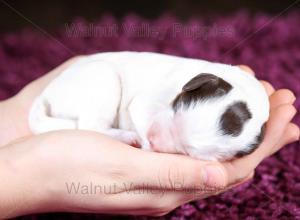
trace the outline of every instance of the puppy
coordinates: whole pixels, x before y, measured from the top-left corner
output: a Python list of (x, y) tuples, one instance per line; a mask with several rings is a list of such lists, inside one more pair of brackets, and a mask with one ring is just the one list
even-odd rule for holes
[(57, 78), (52, 81), (34, 102), (29, 115), (29, 125), (33, 133), (40, 133), (63, 129), (75, 129), (92, 130), (106, 134), (123, 142), (135, 146), (141, 146), (143, 149), (160, 152), (187, 154), (195, 158), (206, 160), (227, 160), (248, 154), (255, 150), (262, 140), (264, 133), (264, 125), (269, 115), (269, 104), (267, 95), (261, 84), (251, 75), (243, 71), (239, 67), (199, 60), (146, 52), (109, 52), (90, 55), (82, 58), (61, 73)]

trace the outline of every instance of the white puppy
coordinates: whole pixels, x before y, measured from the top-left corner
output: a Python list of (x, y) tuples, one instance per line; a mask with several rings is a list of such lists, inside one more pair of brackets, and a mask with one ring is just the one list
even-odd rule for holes
[(262, 86), (255, 78), (238, 67), (199, 60), (146, 52), (110, 52), (87, 56), (81, 59), (64, 71), (55, 79), (49, 85), (35, 101), (29, 114), (29, 123), (31, 130), (35, 133), (39, 133), (63, 129), (80, 129), (97, 131), (111, 136), (128, 144), (139, 145), (144, 149), (162, 152), (187, 154), (193, 157), (206, 160), (226, 160), (252, 152), (262, 140), (264, 124), (268, 118), (269, 112), (269, 104), (267, 95)]

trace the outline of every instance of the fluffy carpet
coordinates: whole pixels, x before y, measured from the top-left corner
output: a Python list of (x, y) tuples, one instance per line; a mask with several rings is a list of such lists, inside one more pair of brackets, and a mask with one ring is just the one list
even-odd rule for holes
[[(75, 19), (74, 23), (62, 25), (59, 29), (51, 32), (52, 37), (28, 28), (18, 32), (2, 34), (0, 38), (0, 99), (8, 98), (19, 91), (24, 85), (45, 73), (73, 55), (107, 51), (131, 50), (136, 51), (152, 51), (234, 64), (248, 64), (254, 69), (260, 79), (268, 80), (277, 88), (289, 88), (299, 97), (300, 89), (300, 11), (294, 11), (274, 19), (270, 16), (262, 14), (251, 15), (243, 11), (226, 17), (216, 16), (212, 18), (195, 18), (183, 23), (177, 20), (174, 16), (166, 15), (153, 21), (149, 21), (133, 15), (129, 15), (120, 21), (110, 16), (105, 16), (92, 24), (82, 19)], [(300, 219), (300, 159), (299, 142), (286, 147), (278, 153), (265, 161), (258, 167), (253, 181), (221, 195), (184, 205), (161, 219), (276, 219)], [(117, 216), (55, 213), (23, 217), (19, 219), (78, 219), (82, 218), (101, 219), (115, 219)], [(139, 217), (125, 216), (121, 219), (151, 219), (146, 217)], [(300, 118), (297, 114), (295, 121), (300, 126)], [(300, 98), (296, 103), (298, 110), (300, 105)]]

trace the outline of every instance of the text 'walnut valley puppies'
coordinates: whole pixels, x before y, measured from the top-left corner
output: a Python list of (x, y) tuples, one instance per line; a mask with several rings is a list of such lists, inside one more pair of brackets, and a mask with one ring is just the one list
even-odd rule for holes
[(225, 160), (250, 153), (259, 145), (263, 137), (264, 123), (268, 120), (269, 110), (269, 104), (267, 94), (262, 86), (255, 77), (245, 72), (238, 67), (199, 60), (145, 52), (113, 52), (91, 55), (80, 59), (50, 83), (33, 104), (29, 118), (30, 129), (35, 133), (41, 133), (54, 130), (67, 129), (77, 129), (92, 130), (104, 133), (133, 146), (140, 146), (144, 149), (162, 152), (187, 154), (193, 157), (206, 160)]

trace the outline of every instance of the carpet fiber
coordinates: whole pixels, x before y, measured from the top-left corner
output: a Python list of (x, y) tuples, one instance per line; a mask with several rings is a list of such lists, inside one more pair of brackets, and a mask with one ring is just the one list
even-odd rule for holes
[[(18, 32), (2, 34), (0, 38), (0, 99), (5, 99), (16, 93), (26, 84), (45, 73), (73, 55), (109, 51), (131, 50), (136, 51), (151, 51), (210, 60), (234, 64), (246, 64), (251, 66), (255, 71), (260, 79), (268, 80), (277, 88), (289, 88), (299, 97), (300, 87), (300, 11), (294, 11), (276, 18), (262, 14), (250, 15), (243, 11), (226, 17), (197, 18), (181, 23), (173, 16), (166, 15), (152, 21), (145, 20), (130, 14), (119, 22), (108, 14), (92, 24), (82, 19), (74, 19), (74, 23), (64, 24), (55, 31), (50, 32), (53, 37), (41, 33), (37, 30), (29, 29), (24, 29)], [(221, 195), (184, 205), (161, 219), (248, 219), (300, 219), (300, 159), (299, 142), (286, 147), (278, 153), (264, 161), (258, 168), (253, 181)], [(101, 219), (115, 219), (116, 216), (55, 213), (23, 217), (19, 219), (78, 219), (82, 218)], [(130, 217), (125, 216), (121, 219), (149, 219), (146, 217)], [(300, 118), (298, 114), (294, 121), (300, 126)], [(296, 108), (299, 109), (300, 99), (296, 103)]]

